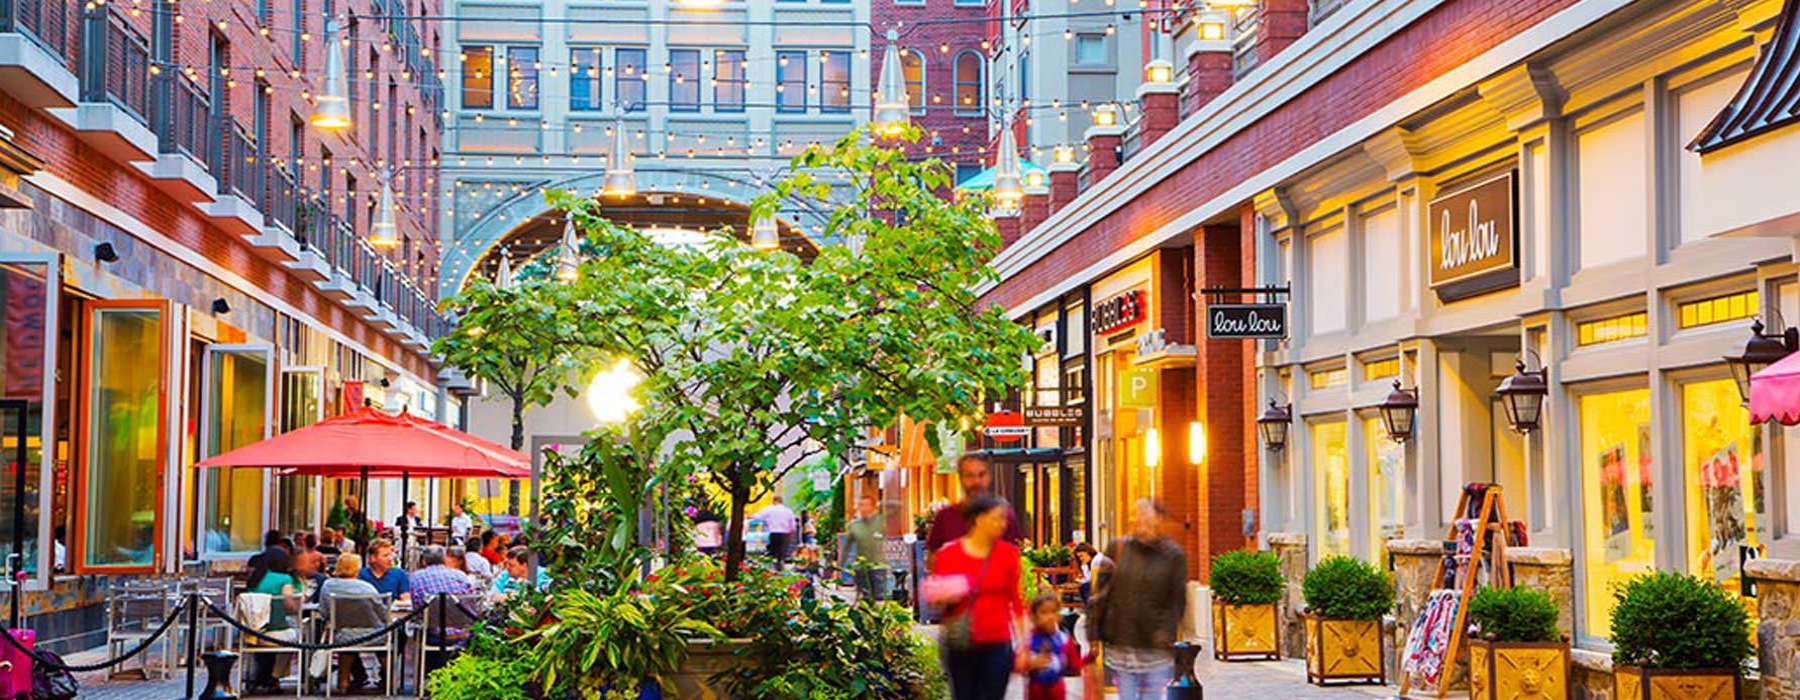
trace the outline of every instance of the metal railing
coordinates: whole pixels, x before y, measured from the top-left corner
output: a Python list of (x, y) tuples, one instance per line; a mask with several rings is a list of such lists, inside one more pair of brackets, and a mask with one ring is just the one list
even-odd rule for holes
[(123, 109), (142, 122), (148, 124), (151, 112), (150, 53), (147, 38), (120, 12), (109, 5), (102, 9), (93, 11), (84, 22), (84, 40), (81, 49), (81, 97), (84, 101), (110, 103)]
[(1119, 162), (1121, 166), (1139, 152), (1144, 145), (1143, 133), (1145, 119), (1143, 110), (1139, 110), (1139, 117), (1129, 123), (1121, 139), (1119, 147)]
[(294, 176), (285, 165), (266, 163), (266, 182), (267, 192), (263, 208), (267, 222), (281, 226), (298, 238), (300, 234), (298, 225), (299, 189)]
[(261, 160), (259, 146), (243, 126), (233, 119), (220, 117), (218, 133), (223, 144), (220, 168), (214, 173), (219, 179), (222, 194), (235, 195), (253, 203), (266, 212), (263, 171), (259, 164)]
[(0, 0), (0, 32), (16, 32), (29, 37), (66, 61), (71, 43), (71, 25), (78, 7), (74, 0)]
[(204, 165), (212, 166), (214, 158), (213, 140), (209, 135), (207, 127), (211, 120), (210, 100), (201, 88), (191, 80), (177, 77), (170, 92), (171, 96), (158, 125), (162, 151), (166, 153), (183, 153)]

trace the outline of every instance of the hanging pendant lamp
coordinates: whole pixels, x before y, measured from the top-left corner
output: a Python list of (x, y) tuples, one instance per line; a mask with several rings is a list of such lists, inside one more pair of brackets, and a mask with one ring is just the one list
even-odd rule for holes
[(1022, 168), (1013, 136), (1010, 119), (1004, 119), (1000, 135), (991, 194), (994, 200), (996, 213), (1003, 216), (1015, 215), (1019, 212), (1021, 203), (1025, 195), (1022, 173)]
[(394, 206), (390, 175), (383, 178), (378, 197), (376, 216), (370, 230), (369, 244), (378, 248), (391, 248), (400, 244), (394, 212)]
[(501, 251), (501, 257), (495, 280), (495, 286), (500, 289), (507, 289), (511, 288), (513, 281), (513, 274), (512, 265), (509, 248), (503, 247)]
[(339, 37), (339, 29), (337, 20), (328, 20), (325, 39), (325, 54), (324, 81), (321, 90), (316, 96), (310, 122), (314, 127), (330, 130), (341, 130), (351, 127), (351, 112), (348, 97), (348, 79), (345, 66), (347, 60), (345, 56), (346, 49)]
[(625, 131), (625, 125), (621, 115), (617, 120), (614, 130), (612, 147), (608, 155), (608, 162), (603, 181), (601, 195), (611, 197), (623, 197), (636, 194), (635, 172)]
[(909, 124), (910, 103), (898, 44), (898, 32), (890, 28), (886, 34), (887, 44), (884, 53), (882, 67), (872, 117), (875, 132), (879, 137), (892, 138), (902, 135)]
[(572, 213), (566, 216), (562, 237), (559, 247), (558, 262), (555, 275), (558, 280), (566, 282), (574, 281), (579, 276), (579, 258), (578, 239)]
[(761, 250), (772, 250), (780, 247), (779, 225), (774, 216), (768, 215), (757, 220), (752, 224), (751, 247)]

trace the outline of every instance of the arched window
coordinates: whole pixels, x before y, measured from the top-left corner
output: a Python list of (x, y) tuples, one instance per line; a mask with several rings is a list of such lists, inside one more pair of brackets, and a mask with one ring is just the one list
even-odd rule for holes
[(965, 51), (957, 54), (954, 65), (954, 88), (955, 112), (959, 114), (981, 113), (985, 106), (985, 102), (982, 75), (983, 69), (982, 57), (976, 51)]
[(922, 113), (925, 102), (925, 67), (921, 54), (915, 50), (904, 50), (900, 53), (905, 87), (907, 92), (909, 105), (915, 113)]

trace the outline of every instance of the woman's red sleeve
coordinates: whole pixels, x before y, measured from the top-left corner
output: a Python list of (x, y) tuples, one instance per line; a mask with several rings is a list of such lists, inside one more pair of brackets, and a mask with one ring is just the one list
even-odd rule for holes
[(1072, 636), (1065, 640), (1065, 644), (1064, 651), (1066, 659), (1065, 664), (1066, 668), (1075, 673), (1079, 673), (1083, 667), (1083, 659)]

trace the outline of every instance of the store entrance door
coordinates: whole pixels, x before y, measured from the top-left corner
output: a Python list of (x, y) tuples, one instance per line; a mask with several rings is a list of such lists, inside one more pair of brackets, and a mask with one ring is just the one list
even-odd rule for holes
[(1008, 490), (1003, 492), (1015, 509), (1022, 537), (1036, 546), (1065, 543), (1069, 536), (1067, 479), (1063, 462), (1053, 461), (1014, 464)]

